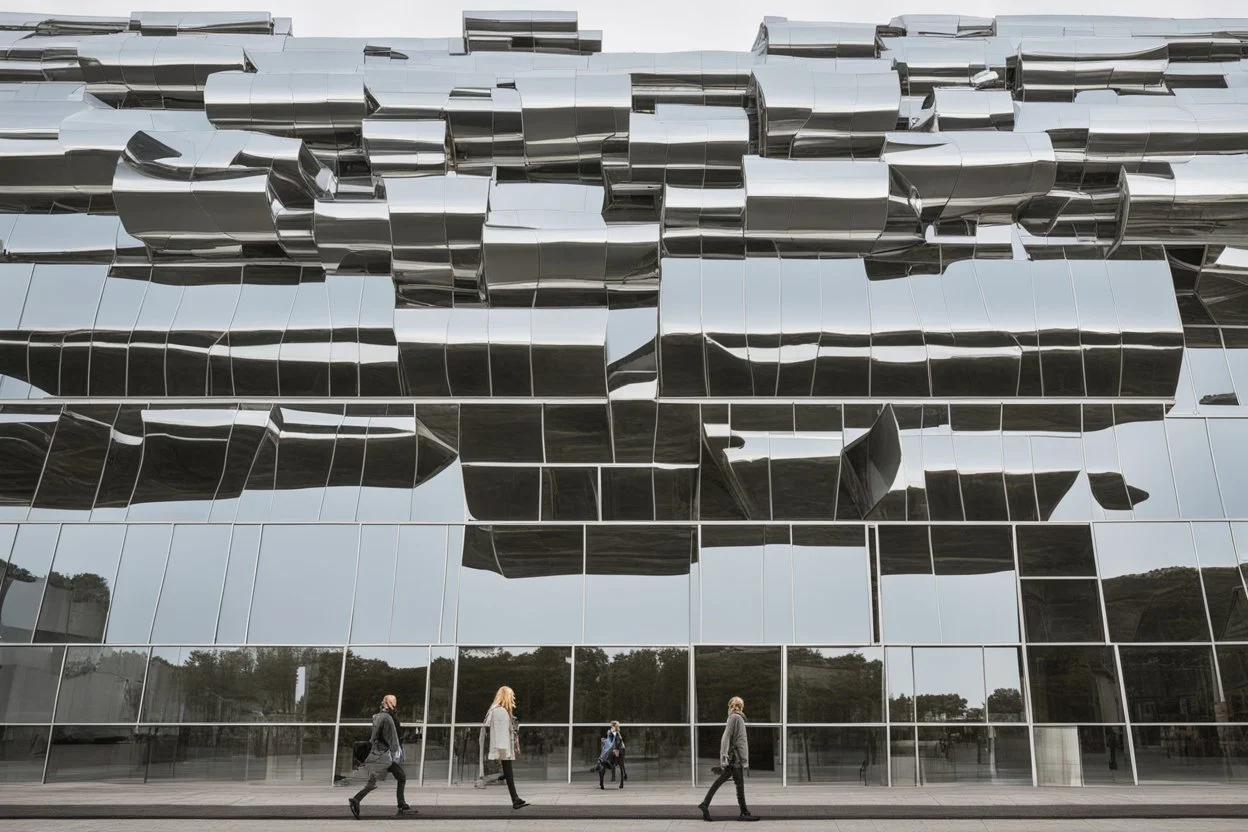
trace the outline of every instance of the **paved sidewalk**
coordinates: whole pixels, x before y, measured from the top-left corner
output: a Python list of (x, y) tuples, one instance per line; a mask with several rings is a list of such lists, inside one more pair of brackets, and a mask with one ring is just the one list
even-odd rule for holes
[[(1182, 786), (1051, 788), (1014, 788), (973, 786), (933, 788), (844, 788), (748, 786), (750, 808), (772, 820), (807, 821), (868, 820), (1025, 820), (1236, 819), (1242, 829), (1248, 826), (1248, 790), (1235, 786)], [(350, 788), (232, 784), (176, 784), (150, 785), (104, 784), (59, 784), (36, 786), (0, 786), (0, 820), (128, 820), (336, 820), (343, 819)], [(408, 789), (408, 797), (422, 820), (567, 821), (582, 819), (695, 821), (703, 790), (686, 787), (641, 785), (603, 791), (582, 785), (520, 783), (520, 793), (534, 805), (518, 812), (511, 809), (505, 788), (429, 787)], [(385, 784), (364, 803), (365, 818), (379, 821), (393, 818), (393, 785)], [(718, 794), (713, 814), (725, 820), (736, 815), (734, 796), (729, 789)]]

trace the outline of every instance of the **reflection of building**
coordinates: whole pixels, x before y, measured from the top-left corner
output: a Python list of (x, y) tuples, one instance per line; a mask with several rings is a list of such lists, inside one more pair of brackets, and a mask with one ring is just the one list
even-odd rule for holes
[(705, 778), (730, 695), (746, 699), (755, 776), (789, 784), (1118, 783), (1243, 779), (1248, 746), (1248, 479), (1248, 248), (1247, 21), (907, 15), (878, 26), (765, 18), (750, 52), (608, 53), (572, 13), (466, 13), (460, 36), (302, 39), (269, 14), (137, 13), (128, 18), (0, 16), (9, 37), (0, 69), (0, 780), (330, 780), (347, 775), (349, 751), (383, 692), (398, 695), (411, 767), (426, 784), (476, 778), (480, 719), (498, 684), (519, 692), (524, 778), (581, 779), (611, 718), (623, 722), (632, 778), (678, 782)]

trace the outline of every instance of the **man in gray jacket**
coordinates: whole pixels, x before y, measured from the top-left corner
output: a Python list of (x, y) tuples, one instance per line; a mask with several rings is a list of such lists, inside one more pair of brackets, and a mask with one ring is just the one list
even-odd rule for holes
[(362, 764), (369, 776), (366, 786), (348, 801), (351, 812), (355, 819), (360, 819), (360, 803), (369, 793), (377, 788), (377, 782), (388, 774), (394, 775), (396, 781), (397, 815), (413, 814), (417, 811), (406, 803), (404, 794), (406, 781), (405, 771), (401, 765), (403, 754), (397, 711), (397, 698), (393, 695), (386, 695), (378, 712), (373, 718), (370, 739), (371, 746), (369, 755)]
[(749, 756), (743, 700), (739, 697), (732, 697), (728, 704), (728, 716), (720, 747), (720, 764), (712, 770), (718, 775), (699, 807), (705, 821), (712, 821), (709, 811), (709, 804), (720, 787), (729, 779), (734, 779), (740, 812), (738, 821), (758, 821), (758, 817), (751, 814), (748, 809), (745, 797), (744, 772), (749, 766)]

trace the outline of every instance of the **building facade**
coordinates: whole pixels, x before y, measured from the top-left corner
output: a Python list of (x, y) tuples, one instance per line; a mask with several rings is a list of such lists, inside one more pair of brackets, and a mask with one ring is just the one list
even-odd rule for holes
[(633, 782), (706, 782), (730, 696), (745, 698), (754, 778), (792, 785), (1117, 784), (1245, 780), (1248, 766), (1248, 50), (1248, 19), (906, 16), (878, 26), (765, 19), (749, 52), (612, 53), (570, 13), (467, 13), (455, 37), (301, 38), (269, 14), (137, 13), (126, 19), (0, 14), (0, 781), (338, 781), (382, 694), (397, 694), (412, 773), (427, 785), (476, 779), (479, 725), (499, 684), (518, 691), (523, 779), (586, 782), (607, 722), (622, 722)]

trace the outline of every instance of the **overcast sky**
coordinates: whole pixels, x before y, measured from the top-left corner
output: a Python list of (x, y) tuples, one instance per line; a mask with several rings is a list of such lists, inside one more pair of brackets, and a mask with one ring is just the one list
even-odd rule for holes
[(999, 13), (1096, 14), (1128, 13), (1138, 15), (1206, 17), (1211, 16), (1248, 16), (1246, 0), (1186, 0), (1179, 2), (1140, 0), (1130, 5), (1104, 0), (889, 0), (871, 3), (824, 0), (590, 0), (560, 2), (492, 0), (480, 3), (430, 2), (422, 0), (276, 0), (249, 3), (244, 0), (169, 0), (121, 2), (108, 0), (14, 0), (5, 7), (29, 12), (127, 16), (135, 10), (211, 10), (258, 9), (293, 18), (296, 36), (448, 36), (460, 34), (462, 9), (547, 9), (578, 10), (581, 28), (603, 30), (603, 51), (667, 51), (697, 49), (749, 50), (763, 15), (785, 16), (797, 20), (826, 20), (884, 22), (902, 13), (952, 13), (987, 16)]

